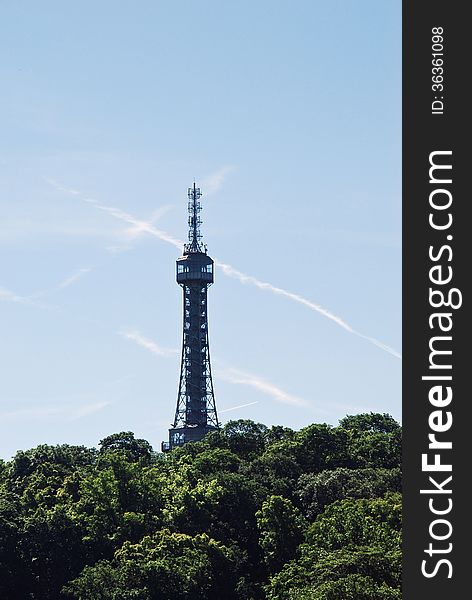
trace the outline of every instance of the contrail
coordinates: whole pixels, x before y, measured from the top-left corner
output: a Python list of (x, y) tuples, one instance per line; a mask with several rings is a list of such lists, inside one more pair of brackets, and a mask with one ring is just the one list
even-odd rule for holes
[(0, 417), (3, 419), (30, 418), (33, 420), (44, 418), (63, 417), (67, 418), (67, 420), (72, 421), (91, 415), (111, 405), (111, 401), (100, 401), (95, 403), (77, 406), (54, 405), (48, 406), (43, 406), (40, 408), (28, 408), (18, 409), (11, 411), (7, 411), (0, 413)]
[(230, 265), (215, 260), (215, 264), (217, 264), (227, 276), (234, 278), (245, 284), (250, 284), (262, 290), (265, 290), (277, 295), (283, 296), (303, 305), (331, 320), (350, 333), (368, 341), (374, 345), (389, 353), (397, 358), (402, 359), (401, 355), (397, 351), (376, 339), (361, 333), (357, 331), (340, 317), (319, 305), (297, 294), (275, 286), (267, 282), (263, 282), (252, 276), (243, 273), (234, 268)]
[(205, 190), (205, 196), (211, 195), (215, 193), (220, 189), (224, 182), (228, 174), (232, 172), (236, 168), (232, 165), (226, 165), (211, 175), (204, 178), (202, 182), (202, 186)]
[(180, 250), (183, 246), (184, 242), (162, 230), (158, 229), (150, 222), (137, 218), (129, 213), (118, 208), (104, 205), (92, 198), (87, 197), (81, 192), (72, 188), (66, 188), (54, 180), (50, 179), (45, 179), (48, 183), (60, 191), (76, 196), (83, 201), (108, 214), (115, 218), (131, 225), (140, 232), (148, 233), (174, 246)]
[(256, 375), (232, 368), (220, 369), (215, 370), (215, 376), (225, 381), (235, 384), (240, 384), (252, 387), (272, 397), (279, 402), (286, 404), (298, 406), (306, 406), (309, 404), (303, 399), (288, 393), (275, 385)]
[(297, 294), (275, 286), (269, 283), (261, 281), (254, 277), (243, 273), (237, 270), (230, 265), (215, 260), (215, 262), (227, 276), (234, 278), (245, 284), (251, 284), (262, 290), (269, 291), (277, 295), (283, 296), (304, 305), (330, 319), (351, 333), (354, 333), (354, 329), (339, 317), (333, 314), (328, 310)]
[(231, 411), (239, 409), (253, 405), (259, 403), (259, 401), (256, 401), (245, 404), (236, 406), (218, 411), (219, 414), (225, 413)]
[(166, 232), (157, 228), (151, 223), (136, 218), (130, 214), (117, 208), (103, 205), (90, 198), (83, 198), (83, 200), (100, 210), (107, 213), (116, 218), (132, 225), (140, 232), (147, 233), (159, 238), (161, 240), (171, 244), (180, 250), (184, 243)]
[[(171, 209), (171, 205), (165, 205), (153, 211), (153, 212), (149, 221), (142, 223), (147, 227), (148, 224), (153, 225), (163, 215)], [(133, 240), (138, 237), (143, 233), (147, 233), (146, 227), (144, 230), (142, 225), (134, 225), (127, 230), (126, 229), (125, 235), (128, 240)]]
[(32, 306), (39, 308), (55, 309), (58, 307), (42, 304), (37, 300), (51, 295), (56, 292), (72, 285), (78, 280), (86, 274), (93, 270), (90, 268), (81, 268), (76, 271), (64, 279), (53, 288), (51, 289), (39, 290), (30, 294), (27, 296), (21, 296), (5, 288), (0, 287), (0, 301), (14, 302)]
[(22, 304), (22, 305), (29, 306), (46, 310), (57, 310), (57, 306), (45, 304), (36, 300), (36, 298), (42, 296), (42, 293), (37, 293), (27, 296), (22, 296), (15, 293), (8, 289), (0, 287), (0, 301)]
[(0, 288), (0, 299), (9, 302), (20, 303), (25, 304), (30, 303), (28, 298), (24, 296), (21, 296), (12, 291), (5, 288)]
[(144, 336), (139, 332), (135, 330), (129, 330), (127, 331), (120, 331), (119, 335), (136, 343), (142, 347), (146, 349), (152, 353), (159, 356), (168, 356), (180, 353), (175, 349), (164, 348), (160, 346), (153, 340)]
[[(300, 295), (260, 280), (253, 276), (245, 274), (228, 264), (215, 259), (215, 265), (220, 268), (225, 275), (238, 280), (242, 283), (252, 285), (260, 289), (289, 299), (305, 306), (329, 319), (350, 333), (372, 344), (395, 357), (401, 359), (401, 354), (394, 349), (373, 337), (360, 333), (340, 317), (323, 307)], [(83, 193), (77, 190), (64, 187), (52, 179), (45, 179), (49, 184), (59, 190), (78, 197), (83, 201), (92, 205), (96, 208), (109, 214), (115, 218), (137, 227), (140, 231), (148, 233), (174, 246), (180, 250), (184, 242), (164, 231), (157, 228), (149, 222), (138, 219), (132, 215), (118, 208), (108, 206), (101, 204), (94, 199), (85, 197)]]
[(88, 268), (81, 268), (72, 274), (57, 285), (57, 289), (63, 289), (73, 284), (86, 274), (92, 271), (92, 269), (87, 267)]
[(368, 341), (374, 345), (389, 353), (397, 358), (402, 359), (402, 355), (394, 349), (386, 345), (382, 342), (372, 337), (363, 334), (353, 330), (354, 335), (359, 337)]

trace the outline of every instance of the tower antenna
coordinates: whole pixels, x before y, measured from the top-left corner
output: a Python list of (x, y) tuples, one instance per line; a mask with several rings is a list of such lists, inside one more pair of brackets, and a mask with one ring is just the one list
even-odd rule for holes
[(202, 222), (200, 215), (201, 209), (201, 204), (200, 199), (202, 195), (200, 189), (196, 187), (196, 183), (194, 181), (193, 187), (188, 189), (188, 211), (189, 215), (188, 220), (189, 230), (188, 237), (189, 243), (184, 245), (184, 253), (201, 252), (203, 247), (200, 242), (202, 235), (200, 229)]

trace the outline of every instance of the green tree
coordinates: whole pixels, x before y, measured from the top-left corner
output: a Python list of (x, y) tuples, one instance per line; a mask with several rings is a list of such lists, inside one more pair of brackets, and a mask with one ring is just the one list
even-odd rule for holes
[(214, 449), (207, 449), (197, 454), (196, 455), (191, 462), (192, 470), (196, 476), (202, 477), (220, 473), (231, 472), (237, 472), (239, 469), (242, 463), (241, 459), (235, 454), (229, 450), (220, 448), (216, 448)]
[(294, 439), (295, 435), (295, 431), (292, 429), (284, 426), (274, 425), (269, 429), (267, 430), (265, 435), (266, 445), (269, 446), (274, 443), (286, 440)]
[(378, 584), (370, 577), (357, 574), (350, 574), (335, 581), (327, 581), (315, 588), (309, 587), (302, 589), (295, 589), (290, 591), (287, 600), (338, 600), (342, 598), (342, 600), (401, 600), (402, 594), (400, 589), (389, 586), (384, 583)]
[(304, 513), (310, 520), (314, 520), (316, 516), (322, 512), (327, 505), (339, 500), (350, 498), (373, 498), (382, 496), (387, 492), (397, 492), (401, 490), (401, 474), (400, 469), (376, 469), (372, 468), (358, 469), (339, 468), (334, 470), (326, 470), (316, 474), (311, 473), (303, 474), (299, 479), (297, 485), (297, 495), (300, 499)]
[[(378, 600), (372, 594), (378, 587), (385, 595), (378, 598), (399, 598), (401, 563), (401, 550), (387, 551), (383, 548), (366, 546), (355, 548), (343, 548), (331, 551), (320, 550), (308, 544), (303, 544), (300, 558), (287, 563), (281, 571), (273, 576), (266, 587), (267, 600), (285, 600), (289, 598), (297, 598), (300, 592), (303, 599), (313, 597), (317, 600), (336, 600), (340, 598)], [(366, 584), (366, 595), (355, 596), (359, 582)], [(307, 589), (313, 590), (313, 596), (308, 595)]]
[(301, 454), (301, 443), (292, 440), (290, 435), (289, 437), (273, 441), (262, 454), (249, 461), (243, 461), (240, 468), (240, 472), (244, 475), (257, 483), (264, 497), (272, 495), (280, 495), (293, 500), (293, 493), (296, 483), (302, 472), (302, 467), (299, 461), (299, 454)]
[(287, 499), (280, 496), (270, 496), (262, 505), (261, 509), (256, 513), (257, 525), (260, 532), (260, 544), (264, 552), (264, 559), (271, 573), (277, 572), (287, 562), (294, 558), (297, 548), (302, 541), (306, 523), (299, 510)]
[(237, 574), (233, 557), (229, 549), (203, 534), (192, 537), (184, 534), (172, 533), (168, 530), (162, 530), (150, 536), (146, 536), (137, 544), (126, 543), (116, 552), (112, 561), (103, 561), (92, 567), (86, 567), (81, 575), (67, 586), (64, 591), (67, 597), (83, 600), (125, 600), (129, 599), (150, 600), (186, 600), (191, 597), (197, 600), (207, 600), (236, 599)]
[(147, 533), (163, 525), (164, 491), (166, 476), (160, 472), (159, 468), (136, 462), (125, 453), (119, 452), (111, 452), (106, 455), (106, 469), (103, 463), (101, 467), (85, 473), (76, 481), (65, 480), (61, 499), (68, 504), (70, 513), (83, 530), (83, 543), (90, 555), (96, 560), (112, 556), (113, 552), (126, 540), (137, 541)]
[(401, 495), (394, 493), (388, 493), (384, 498), (364, 499), (349, 499), (336, 502), (327, 507), (323, 514), (319, 515), (315, 521), (308, 529), (306, 533), (306, 539), (309, 544), (327, 550), (335, 550), (346, 546), (350, 547), (367, 546), (379, 546), (387, 549), (398, 548), (401, 542)]
[(384, 498), (337, 501), (326, 509), (306, 531), (306, 542), (300, 546), (300, 556), (285, 565), (280, 572), (272, 577), (266, 589), (268, 600), (284, 600), (291, 597), (296, 597), (297, 590), (305, 590), (309, 587), (321, 594), (320, 598), (335, 598), (335, 594), (348, 585), (353, 589), (353, 575), (371, 579), (371, 588), (380, 587), (391, 596), (400, 587), (401, 559), (401, 499), (399, 494), (387, 494)]
[(341, 428), (334, 428), (326, 424), (313, 424), (297, 432), (294, 440), (298, 442), (297, 455), (297, 461), (301, 466), (304, 471), (317, 473), (325, 469), (332, 469), (344, 466), (348, 466), (350, 460), (348, 451), (349, 435), (347, 431)]
[(239, 457), (247, 460), (253, 458), (262, 453), (266, 445), (266, 437), (268, 429), (265, 425), (249, 420), (242, 420), (236, 420), (228, 421), (220, 431), (212, 432), (206, 436), (205, 441), (212, 447), (222, 447), (230, 450)]
[(340, 420), (339, 423), (340, 427), (350, 430), (354, 430), (360, 432), (383, 433), (392, 433), (400, 429), (399, 423), (390, 415), (385, 413), (383, 414), (370, 412), (356, 415), (349, 415)]
[(356, 468), (399, 468), (401, 464), (401, 426), (388, 414), (367, 413), (358, 415), (348, 416), (340, 421), (340, 429), (348, 432), (348, 453), (350, 457), (350, 466)]
[(24, 564), (28, 564), (31, 590), (35, 599), (46, 600), (59, 597), (60, 591), (64, 584), (79, 573), (85, 564), (86, 558), (82, 541), (82, 533), (80, 527), (71, 517), (62, 506), (56, 506), (52, 509), (38, 508), (35, 512), (24, 519), (21, 535), (18, 545)]
[(21, 517), (20, 506), (16, 497), (12, 494), (5, 490), (4, 486), (0, 483), (0, 598), (15, 600), (27, 597), (28, 587), (30, 575), (27, 566), (23, 561), (19, 552), (19, 545), (21, 538)]
[(153, 453), (152, 446), (146, 440), (135, 437), (133, 432), (128, 431), (113, 434), (101, 440), (99, 444), (100, 448), (100, 454), (105, 454), (111, 452), (124, 452), (129, 459), (135, 461), (141, 460), (150, 461)]
[(20, 494), (29, 481), (29, 477), (36, 473), (44, 473), (49, 479), (49, 473), (54, 472), (60, 479), (66, 475), (71, 473), (78, 469), (89, 467), (95, 463), (97, 452), (93, 449), (89, 449), (82, 446), (72, 446), (64, 444), (54, 446), (44, 445), (40, 445), (35, 448), (25, 451), (19, 451), (14, 457), (7, 467), (7, 484), (10, 489)]

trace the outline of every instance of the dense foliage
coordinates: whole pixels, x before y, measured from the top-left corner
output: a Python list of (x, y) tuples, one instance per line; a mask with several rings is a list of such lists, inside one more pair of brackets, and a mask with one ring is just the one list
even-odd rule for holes
[(366, 414), (346, 417), (337, 428), (317, 423), (298, 431), (241, 420), (228, 422), (221, 430), (210, 433), (202, 442), (190, 443), (165, 455), (154, 452), (149, 444), (126, 431), (102, 439), (98, 450), (74, 446), (42, 446), (19, 452), (9, 463), (0, 462), (0, 598), (7, 600), (132, 600), (392, 600), (400, 598), (400, 547), (401, 529), (400, 468), (401, 428), (389, 415)]

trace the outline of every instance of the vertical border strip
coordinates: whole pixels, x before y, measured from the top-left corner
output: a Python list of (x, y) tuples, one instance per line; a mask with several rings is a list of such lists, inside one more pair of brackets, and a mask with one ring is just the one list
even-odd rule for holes
[(469, 346), (470, 318), (467, 313), (470, 283), (468, 210), (472, 200), (465, 186), (469, 171), (466, 140), (470, 122), (466, 108), (470, 33), (463, 3), (432, 0), (403, 1), (403, 318), (404, 524), (404, 599), (409, 600), (461, 599), (464, 590), (468, 589), (470, 513), (468, 490), (470, 446), (470, 395), (468, 377), (471, 350)]

